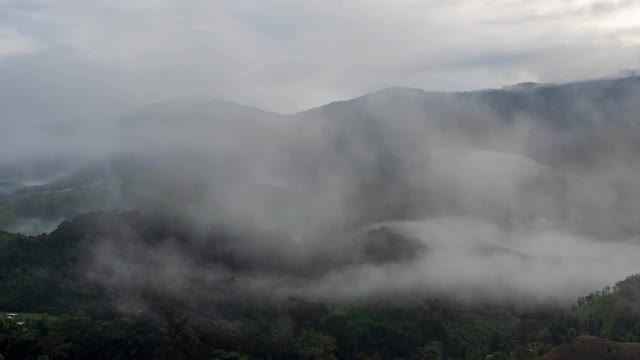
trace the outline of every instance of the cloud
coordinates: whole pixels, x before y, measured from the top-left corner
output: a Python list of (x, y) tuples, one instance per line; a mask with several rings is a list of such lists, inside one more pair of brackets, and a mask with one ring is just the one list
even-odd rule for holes
[(43, 4), (43, 0), (0, 0), (0, 6), (4, 9), (10, 11), (25, 11), (29, 12), (37, 10), (42, 8)]
[(178, 1), (110, 2), (73, 0), (61, 2), (44, 0), (27, 6), (5, 0), (0, 6), (18, 14), (4, 18), (4, 39), (0, 44), (0, 54), (34, 52), (40, 40), (47, 46), (71, 49), (80, 60), (112, 67), (125, 76), (135, 91), (150, 99), (163, 99), (196, 94), (224, 98), (282, 112), (293, 112), (341, 98), (348, 98), (389, 86), (407, 86), (437, 90), (462, 90), (492, 87), (529, 80), (554, 82), (607, 75), (637, 66), (639, 51), (635, 19), (639, 10), (637, 2), (555, 1), (472, 0), (443, 2), (410, 0), (402, 1), (306, 1), (302, 3), (290, 0), (248, 1)]
[(618, 0), (616, 1), (595, 1), (590, 4), (590, 10), (594, 13), (609, 13), (624, 10), (630, 7), (637, 7), (640, 3), (638, 0)]
[(6, 57), (15, 55), (30, 54), (37, 52), (41, 46), (36, 40), (11, 28), (4, 27), (0, 26), (0, 59)]

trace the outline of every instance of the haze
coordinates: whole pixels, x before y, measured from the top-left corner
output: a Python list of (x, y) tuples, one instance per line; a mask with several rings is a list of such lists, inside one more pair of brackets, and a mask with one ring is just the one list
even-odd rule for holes
[[(541, 301), (550, 295), (565, 301), (636, 272), (640, 229), (639, 150), (640, 78), (635, 74), (640, 58), (640, 1), (303, 1), (0, 1), (0, 209), (5, 230), (33, 233), (50, 232), (62, 221), (90, 211), (139, 209), (187, 218), (197, 229), (219, 224), (269, 233), (262, 244), (238, 242), (239, 262), (282, 261), (295, 269), (291, 275), (247, 273), (238, 283), (251, 289), (269, 289), (274, 297), (293, 295), (338, 299), (419, 292), (450, 295), (465, 299)], [(150, 283), (167, 291), (194, 284), (195, 279), (227, 279), (230, 270), (198, 265), (191, 252), (170, 241), (150, 245), (132, 235), (129, 246), (107, 234), (87, 250), (95, 265), (84, 270), (95, 282), (135, 285)], [(359, 242), (360, 235), (379, 228), (397, 230), (381, 258)], [(148, 255), (151, 260), (140, 261), (128, 246)], [(305, 259), (335, 261), (303, 267)]]
[(54, 109), (71, 111), (66, 116), (86, 117), (87, 112), (115, 110), (124, 104), (112, 104), (115, 98), (135, 107), (152, 102), (196, 95), (221, 98), (278, 112), (291, 113), (336, 100), (350, 98), (391, 86), (401, 86), (448, 91), (490, 88), (527, 81), (560, 82), (615, 75), (638, 68), (640, 3), (632, 0), (598, 1), (587, 0), (526, 2), (517, 0), (435, 1), (295, 1), (289, 0), (249, 1), (95, 1), (1, 0), (0, 5), (0, 46), (3, 110), (33, 116)]

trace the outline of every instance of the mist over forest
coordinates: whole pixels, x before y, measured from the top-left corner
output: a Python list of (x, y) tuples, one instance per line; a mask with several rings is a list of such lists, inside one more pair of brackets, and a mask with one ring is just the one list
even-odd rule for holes
[[(174, 216), (203, 229), (223, 224), (238, 232), (254, 232), (257, 239), (232, 245), (244, 267), (255, 268), (271, 261), (297, 270), (285, 277), (245, 274), (248, 286), (270, 288), (270, 294), (341, 298), (420, 292), (444, 294), (465, 299), (536, 301), (551, 297), (566, 301), (634, 272), (637, 265), (640, 198), (637, 161), (640, 78), (628, 77), (554, 85), (526, 83), (494, 90), (451, 93), (436, 93), (406, 88), (392, 88), (285, 116), (217, 99), (188, 98), (154, 104), (114, 119), (99, 129), (60, 126), (54, 134), (46, 134), (39, 154), (4, 153), (2, 207), (7, 230), (31, 234), (52, 231), (60, 221), (87, 212), (101, 210), (140, 210), (150, 214)], [(119, 245), (123, 239), (105, 235), (94, 254), (99, 269), (117, 274), (117, 282), (148, 281), (162, 287), (191, 281), (192, 273), (224, 279), (224, 272), (193, 264), (188, 249), (181, 249), (169, 235), (141, 251), (151, 255), (160, 250), (162, 257), (142, 264)], [(316, 265), (310, 258), (325, 258), (343, 266)], [(308, 271), (317, 274), (311, 282), (302, 275)], [(175, 265), (166, 281), (159, 276)]]
[(640, 2), (587, 0), (522, 2), (513, 0), (293, 1), (100, 1), (0, 0), (0, 360), (123, 359), (487, 360), (640, 359), (640, 78), (638, 69)]

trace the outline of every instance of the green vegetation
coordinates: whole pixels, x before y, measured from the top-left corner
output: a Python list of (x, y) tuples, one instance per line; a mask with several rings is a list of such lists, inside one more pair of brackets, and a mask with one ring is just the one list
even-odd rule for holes
[[(108, 208), (111, 204), (113, 195), (109, 193), (109, 189), (105, 186), (95, 186), (93, 187), (83, 188), (66, 191), (48, 192), (40, 192), (32, 194), (27, 194), (19, 196), (15, 196), (6, 202), (5, 207), (14, 217), (27, 218), (36, 218), (45, 220), (67, 218), (89, 211), (93, 211)], [(3, 215), (0, 211), (0, 217)]]
[(598, 336), (616, 341), (627, 342), (640, 342), (640, 275), (636, 274), (628, 277), (624, 280), (617, 282), (613, 288), (606, 288), (578, 299), (577, 308), (573, 314), (580, 322), (582, 334)]
[(586, 306), (582, 306), (577, 309), (574, 313), (576, 317), (582, 321), (584, 321), (591, 317), (596, 315), (601, 316), (604, 318), (608, 318), (613, 315), (618, 298), (617, 294), (606, 294), (606, 295), (596, 298)]
[[(91, 244), (91, 233), (104, 234), (118, 217), (107, 214), (93, 214), (65, 222), (49, 235), (32, 236), (16, 235), (0, 231), (0, 310), (21, 313), (18, 320), (0, 319), (0, 352), (6, 359), (60, 359), (73, 358), (116, 359), (392, 359), (485, 359), (488, 354), (493, 359), (535, 359), (583, 335), (591, 335), (622, 342), (640, 342), (640, 275), (631, 276), (609, 288), (579, 298), (572, 310), (551, 306), (536, 306), (525, 310), (502, 306), (460, 304), (450, 300), (417, 298), (407, 301), (375, 300), (345, 303), (322, 302), (292, 298), (278, 300), (258, 294), (233, 293), (233, 289), (224, 289), (204, 298), (160, 292), (151, 288), (127, 289), (95, 282), (85, 276), (83, 270), (87, 246)], [(184, 228), (167, 220), (149, 223), (149, 218), (129, 212), (126, 217), (152, 239), (164, 237), (181, 238)], [(100, 226), (96, 219), (104, 219), (106, 227)], [(184, 241), (183, 247), (195, 246)], [(202, 252), (196, 247), (193, 254)]]
[(2, 207), (0, 207), (0, 229), (3, 229), (8, 228), (15, 225), (18, 221), (18, 217), (10, 211)]
[(12, 234), (4, 231), (0, 230), (0, 242), (8, 241), (8, 240), (12, 239), (15, 235)]
[(578, 336), (570, 342), (559, 347), (544, 356), (541, 360), (560, 360), (583, 359), (598, 359), (611, 360), (640, 359), (640, 343), (623, 343), (592, 336)]
[(27, 321), (38, 321), (43, 320), (47, 321), (51, 320), (53, 321), (57, 319), (58, 319), (58, 317), (53, 315), (51, 315), (44, 313), (20, 313), (20, 319)]

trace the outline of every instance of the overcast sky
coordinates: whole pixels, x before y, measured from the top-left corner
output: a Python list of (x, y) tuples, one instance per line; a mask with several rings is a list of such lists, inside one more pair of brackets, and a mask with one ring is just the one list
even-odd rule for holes
[(329, 101), (349, 98), (390, 86), (406, 86), (434, 90), (470, 90), (528, 81), (558, 82), (615, 75), (640, 66), (640, 0), (593, 1), (589, 0), (268, 0), (117, 0), (0, 0), (0, 94), (19, 91), (21, 95), (68, 101), (81, 95), (89, 97), (111, 91), (143, 102), (197, 95), (223, 98), (275, 111), (287, 113), (321, 105)]

